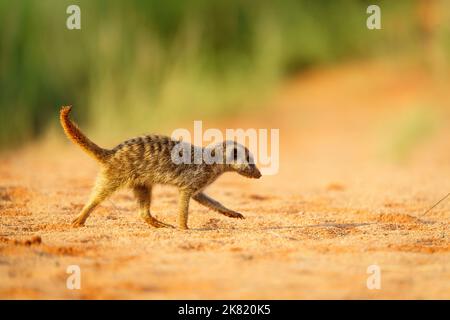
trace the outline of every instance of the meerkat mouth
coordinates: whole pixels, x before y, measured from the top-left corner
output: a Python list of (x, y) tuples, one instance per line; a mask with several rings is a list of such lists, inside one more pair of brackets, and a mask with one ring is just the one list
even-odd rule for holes
[(263, 175), (259, 172), (255, 174), (254, 174), (252, 178), (257, 179), (261, 178), (262, 176)]
[(258, 170), (258, 172), (256, 172), (240, 171), (239, 173), (244, 176), (248, 178), (257, 179), (261, 178), (262, 175), (261, 174)]

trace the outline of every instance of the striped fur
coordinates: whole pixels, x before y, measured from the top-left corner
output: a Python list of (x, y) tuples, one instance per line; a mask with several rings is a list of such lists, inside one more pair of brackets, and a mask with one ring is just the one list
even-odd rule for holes
[[(206, 164), (203, 160), (201, 163), (177, 164), (172, 160), (172, 150), (180, 142), (163, 135), (150, 135), (138, 137), (125, 141), (110, 150), (102, 148), (87, 138), (69, 118), (71, 107), (62, 107), (60, 115), (61, 124), (67, 136), (87, 153), (98, 161), (101, 167), (97, 182), (89, 201), (78, 216), (73, 222), (73, 226), (82, 226), (91, 212), (104, 200), (119, 188), (126, 187), (132, 189), (138, 201), (140, 216), (150, 225), (156, 227), (172, 227), (157, 220), (150, 214), (151, 190), (154, 184), (169, 184), (177, 187), (180, 191), (178, 227), (182, 229), (187, 229), (189, 199), (192, 198), (205, 206), (229, 217), (244, 218), (241, 214), (228, 209), (216, 201), (208, 197), (202, 193), (203, 189), (212, 183), (223, 173), (229, 171), (234, 171), (247, 177), (258, 178), (262, 175), (253, 163), (239, 163), (226, 161), (230, 153), (230, 148), (236, 148), (237, 143), (224, 142), (217, 145), (213, 148), (222, 152), (224, 159), (223, 163)], [(191, 152), (191, 160), (194, 160), (195, 150), (203, 152), (205, 148), (189, 145)], [(244, 148), (247, 159), (252, 156), (246, 147), (239, 146)]]

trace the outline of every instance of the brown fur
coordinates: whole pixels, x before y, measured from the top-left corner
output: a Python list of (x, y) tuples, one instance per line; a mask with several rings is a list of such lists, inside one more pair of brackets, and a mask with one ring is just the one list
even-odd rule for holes
[(63, 128), (66, 134), (74, 143), (78, 145), (91, 156), (97, 160), (103, 162), (107, 159), (111, 152), (100, 147), (87, 138), (79, 129), (76, 124), (70, 121), (68, 116), (71, 110), (71, 106), (67, 106), (61, 108), (60, 115), (60, 121)]
[[(202, 192), (204, 188), (213, 182), (223, 173), (229, 171), (234, 171), (247, 177), (258, 178), (262, 175), (251, 161), (252, 157), (248, 149), (234, 142), (227, 141), (214, 146), (212, 153), (219, 152), (223, 157), (223, 163), (206, 164), (204, 160), (197, 164), (193, 161), (189, 164), (176, 164), (171, 157), (172, 151), (180, 142), (165, 136), (157, 135), (148, 135), (128, 140), (109, 150), (100, 147), (87, 138), (69, 118), (71, 107), (62, 107), (60, 114), (61, 124), (66, 134), (71, 140), (99, 162), (101, 167), (97, 180), (90, 199), (81, 212), (73, 222), (73, 226), (82, 226), (92, 211), (104, 200), (121, 187), (127, 187), (132, 189), (138, 201), (140, 216), (150, 225), (154, 227), (173, 227), (155, 219), (150, 212), (152, 185), (157, 184), (167, 184), (176, 186), (179, 190), (180, 194), (178, 209), (178, 226), (182, 229), (187, 229), (189, 203), (192, 198), (201, 204), (231, 218), (244, 218), (241, 214), (225, 207)], [(236, 146), (241, 147), (245, 152), (246, 161), (242, 162), (236, 161)], [(194, 160), (195, 150), (204, 152), (205, 148), (189, 145), (191, 152), (191, 160)], [(224, 161), (233, 156), (234, 153), (234, 161)]]

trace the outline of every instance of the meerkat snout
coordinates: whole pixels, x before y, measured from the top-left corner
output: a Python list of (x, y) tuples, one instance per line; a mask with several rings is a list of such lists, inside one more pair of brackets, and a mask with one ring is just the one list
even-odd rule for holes
[(254, 164), (250, 164), (236, 171), (238, 173), (241, 175), (249, 178), (258, 179), (262, 176), (258, 168)]
[(258, 179), (262, 176), (260, 172), (255, 163), (254, 158), (250, 151), (244, 146), (236, 142), (232, 141), (225, 141), (226, 149), (226, 160), (230, 165), (231, 169), (239, 174), (248, 178)]
[(251, 174), (251, 178), (253, 178), (257, 179), (261, 178), (262, 175), (258, 168), (253, 164), (254, 165), (250, 165)]

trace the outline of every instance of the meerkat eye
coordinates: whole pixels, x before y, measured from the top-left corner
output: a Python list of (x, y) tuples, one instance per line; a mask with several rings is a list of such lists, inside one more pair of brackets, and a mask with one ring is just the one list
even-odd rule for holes
[(234, 148), (233, 151), (233, 159), (236, 161), (238, 158), (238, 152), (236, 148)]

